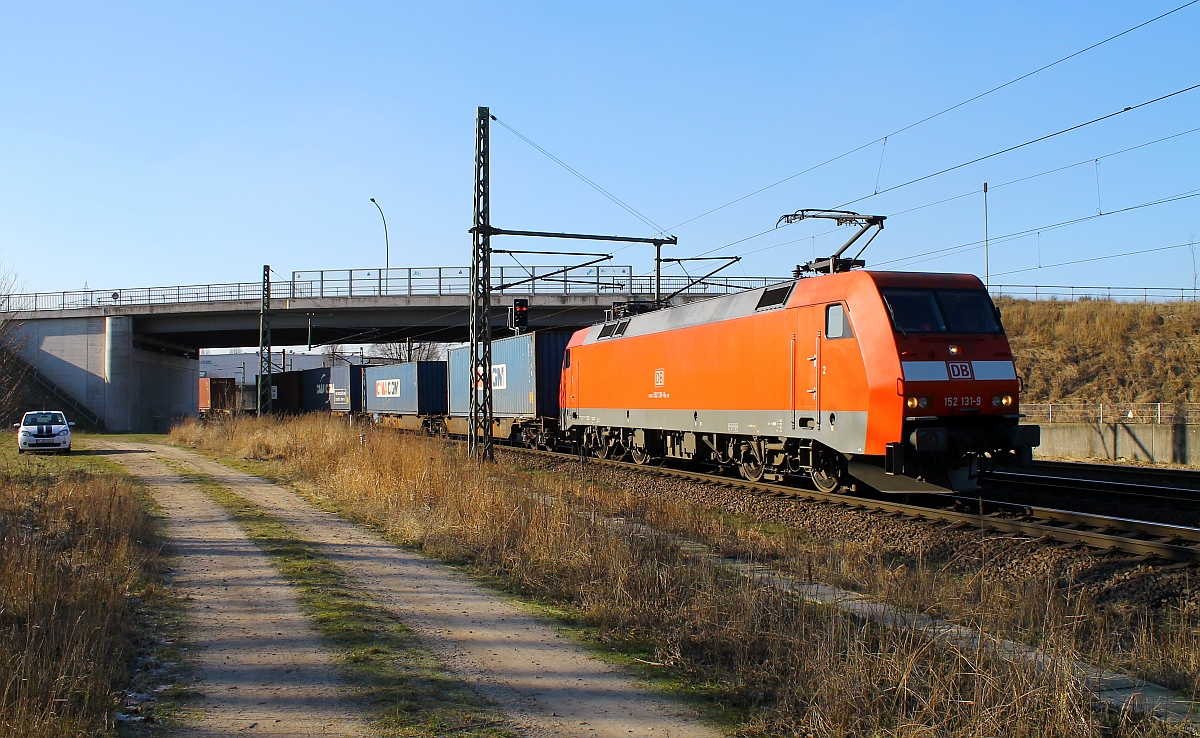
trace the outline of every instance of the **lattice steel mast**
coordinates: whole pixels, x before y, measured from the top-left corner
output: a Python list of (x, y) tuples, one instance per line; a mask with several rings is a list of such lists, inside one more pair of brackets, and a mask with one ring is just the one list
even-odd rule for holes
[(269, 265), (263, 265), (262, 292), (260, 311), (260, 338), (259, 355), (260, 363), (257, 381), (257, 397), (256, 414), (261, 417), (272, 412), (272, 381), (271, 340), (269, 316), (270, 310), (270, 292), (271, 286)]
[(470, 282), (471, 309), (469, 330), (470, 334), (469, 352), (472, 360), (468, 449), (470, 454), (477, 459), (490, 460), (494, 459), (493, 442), (492, 367), (490, 313), (491, 273), (489, 163), (490, 112), (488, 107), (479, 107), (477, 111), (475, 168), (473, 245)]

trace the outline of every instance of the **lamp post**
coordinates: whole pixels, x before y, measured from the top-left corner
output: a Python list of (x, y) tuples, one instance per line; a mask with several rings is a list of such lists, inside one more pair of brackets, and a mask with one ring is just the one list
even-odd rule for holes
[(376, 206), (380, 213), (383, 223), (385, 234), (385, 269), (390, 269), (390, 244), (389, 244), (386, 218), (380, 206), (374, 197), (369, 200)]

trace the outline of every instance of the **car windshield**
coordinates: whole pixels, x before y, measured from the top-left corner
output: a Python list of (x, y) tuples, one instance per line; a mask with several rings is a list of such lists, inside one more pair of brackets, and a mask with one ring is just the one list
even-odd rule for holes
[(881, 293), (891, 316), (894, 328), (904, 333), (1001, 333), (1002, 329), (997, 312), (987, 292), (983, 290), (917, 289), (882, 289)]
[(32, 412), (25, 415), (23, 421), (23, 425), (29, 426), (42, 425), (62, 425), (67, 423), (63, 414), (59, 412)]

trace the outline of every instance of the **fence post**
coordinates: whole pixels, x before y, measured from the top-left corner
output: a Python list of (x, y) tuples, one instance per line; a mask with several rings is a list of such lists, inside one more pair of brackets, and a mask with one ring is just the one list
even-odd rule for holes
[(1103, 426), (1104, 418), (1104, 407), (1103, 403), (1099, 403), (1099, 423)]
[(1049, 412), (1048, 423), (1053, 423), (1053, 403), (1049, 403), (1048, 412)]
[(407, 268), (407, 295), (411, 297), (412, 295), (412, 268)]
[(438, 295), (440, 296), (442, 293), (442, 267), (437, 268), (438, 278)]
[(1162, 404), (1160, 401), (1157, 405), (1157, 424), (1161, 424), (1162, 422), (1161, 406)]

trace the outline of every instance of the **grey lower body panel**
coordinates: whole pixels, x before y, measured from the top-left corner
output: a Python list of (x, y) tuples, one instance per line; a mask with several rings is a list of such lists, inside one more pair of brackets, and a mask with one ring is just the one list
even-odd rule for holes
[(576, 426), (593, 426), (750, 436), (771, 436), (814, 440), (843, 453), (864, 454), (867, 433), (868, 413), (864, 411), (822, 410), (819, 421), (814, 411), (768, 410), (682, 410), (582, 408), (565, 411), (565, 428)]
[(947, 488), (900, 474), (889, 475), (882, 468), (865, 462), (850, 461), (846, 467), (850, 475), (877, 490), (886, 493), (915, 493), (944, 494), (953, 491)]

